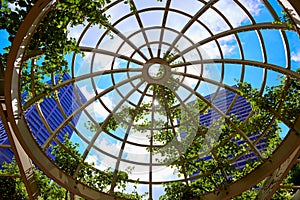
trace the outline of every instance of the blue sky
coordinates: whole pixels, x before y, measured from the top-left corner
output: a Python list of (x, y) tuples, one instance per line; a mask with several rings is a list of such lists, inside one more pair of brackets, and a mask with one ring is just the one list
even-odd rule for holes
[[(101, 121), (110, 114), (107, 109), (114, 110), (122, 98), (118, 92), (125, 96), (127, 91), (133, 89), (133, 86), (138, 84), (138, 80), (120, 87), (120, 91), (113, 90), (100, 98), (106, 104), (106, 108), (97, 101), (85, 108), (96, 121)], [(286, 62), (282, 34), (277, 30), (266, 29), (261, 31), (266, 50), (267, 58), (266, 62), (276, 65), (286, 67)], [(119, 73), (113, 77), (110, 75), (101, 75), (78, 82), (77, 85), (88, 99), (95, 97), (95, 92), (99, 93), (111, 86), (113, 81), (118, 82), (125, 80), (139, 73)], [(85, 57), (75, 56), (74, 75), (76, 77), (90, 73), (91, 60), (93, 59), (94, 65), (93, 72), (110, 69), (113, 57), (101, 54), (96, 54), (87, 52)], [(99, 30), (97, 26), (93, 26), (85, 34), (79, 45), (98, 49), (102, 49), (113, 52), (122, 44), (123, 40), (117, 35), (112, 39), (107, 35), (97, 48), (96, 43), (105, 31)], [(245, 59), (264, 62), (257, 32), (253, 31), (245, 31), (237, 34), (240, 40)], [(214, 6), (223, 11), (233, 27), (245, 26), (251, 24), (250, 20), (232, 0), (221, 0)], [(215, 35), (230, 29), (226, 23), (219, 14), (210, 9), (199, 18)], [(273, 18), (260, 0), (241, 0), (255, 19), (256, 23), (272, 22)], [(201, 69), (200, 64), (187, 67), (188, 73), (201, 76), (217, 81), (221, 79), (222, 65), (217, 63), (207, 64)], [(225, 37), (219, 37), (218, 41), (224, 57), (230, 59), (241, 59), (237, 38), (233, 35)], [(300, 60), (300, 47), (299, 36), (291, 31), (285, 31), (291, 51), (291, 70), (297, 70)], [(101, 134), (96, 141), (96, 145), (112, 155), (118, 156), (121, 142), (105, 134)], [(209, 37), (210, 33), (200, 23), (194, 23), (184, 34), (195, 43)], [(98, 168), (103, 169), (110, 167), (114, 168), (115, 160), (107, 157), (93, 149), (88, 155), (87, 160), (95, 163)], [(255, 87), (260, 87), (264, 69), (251, 66), (245, 66), (245, 77), (244, 81), (249, 82)], [(225, 64), (225, 76), (223, 83), (230, 85), (236, 84), (235, 78), (240, 80), (242, 68), (241, 64)], [(222, 57), (215, 41), (210, 41), (200, 47), (202, 59), (218, 59)], [(140, 14), (144, 27), (160, 26), (163, 14), (161, 10)], [(193, 16), (202, 5), (197, 1), (191, 0), (189, 4), (181, 0), (172, 0), (171, 8), (184, 10)], [(148, 160), (145, 149), (126, 145), (123, 157), (129, 160)], [(136, 19), (132, 17), (114, 26), (127, 36), (140, 29)], [(167, 21), (166, 26), (180, 31), (189, 19), (175, 12), (171, 12)], [(127, 5), (121, 3), (106, 12), (112, 16), (112, 24), (122, 16), (130, 12)], [(167, 168), (158, 170), (153, 174), (156, 179), (166, 180), (177, 179), (177, 175), (173, 173), (174, 169)], [(84, 128), (84, 123), (90, 119), (83, 112), (76, 128), (89, 140), (93, 137), (93, 133)], [(153, 6), (164, 7), (165, 2), (148, 1), (136, 1), (137, 10)], [(212, 93), (217, 89), (213, 85), (202, 83), (196, 91), (204, 96)], [(143, 175), (147, 169), (137, 167), (129, 177), (135, 179), (148, 180), (148, 175)], [(279, 84), (278, 73), (268, 70), (267, 85), (270, 86)], [(147, 143), (147, 139), (144, 134), (132, 133), (127, 140), (134, 142)], [(158, 39), (160, 29), (153, 29), (145, 32), (150, 42)], [(7, 35), (6, 31), (0, 31), (0, 52), (2, 48), (8, 46)], [(145, 42), (142, 34), (136, 34), (129, 39), (137, 46), (141, 45)], [(126, 68), (128, 64), (126, 60), (120, 58), (115, 61), (113, 68), (118, 69)], [(125, 43), (118, 53), (129, 56), (133, 53), (133, 48)], [(189, 40), (182, 38), (177, 44), (179, 49), (183, 50), (192, 45)], [(177, 34), (166, 28), (165, 33), (165, 42), (172, 42)], [(70, 29), (70, 36), (78, 38), (84, 27), (78, 26)], [(184, 55), (187, 60), (192, 61), (200, 59), (196, 52), (192, 51)], [(87, 145), (74, 133), (72, 139), (80, 144), (80, 150), (84, 151)], [(269, 0), (279, 16), (282, 10), (275, 0)], [(190, 78), (185, 78), (184, 83), (192, 87), (197, 84), (197, 80)], [(125, 130), (120, 128), (112, 134), (122, 139), (125, 135)], [(162, 187), (155, 187), (155, 200), (162, 192)], [(135, 92), (130, 98), (135, 104), (140, 95)], [(132, 57), (139, 61), (144, 62), (143, 58), (136, 54)], [(146, 186), (138, 186), (139, 191), (148, 191)], [(148, 57), (149, 53), (145, 47), (140, 50)], [(157, 53), (158, 45), (152, 45), (153, 53)], [(142, 68), (142, 66), (130, 63), (131, 68)], [(121, 162), (121, 168), (126, 169), (129, 165)], [(187, 95), (187, 91), (182, 90), (181, 96)], [(179, 66), (178, 71), (183, 72), (185, 68)], [(163, 46), (161, 51), (166, 51), (169, 47)], [(141, 84), (140, 90), (145, 89), (145, 84)], [(283, 124), (283, 136), (287, 129)], [(68, 60), (72, 59), (70, 54)], [(91, 86), (94, 80), (94, 87)], [(128, 189), (132, 189), (132, 184)]]
[(0, 53), (4, 53), (6, 52), (2, 49), (10, 45), (10, 42), (8, 40), (8, 33), (6, 31), (2, 30), (0, 30), (0, 42), (1, 40), (0, 45)]

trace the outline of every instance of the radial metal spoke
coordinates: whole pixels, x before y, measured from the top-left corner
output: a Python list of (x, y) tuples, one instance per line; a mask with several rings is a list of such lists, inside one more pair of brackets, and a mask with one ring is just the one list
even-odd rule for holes
[(210, 42), (214, 41), (223, 37), (224, 37), (238, 33), (249, 31), (264, 30), (271, 29), (284, 30), (288, 30), (288, 29), (285, 25), (281, 25), (270, 23), (259, 23), (261, 24), (248, 25), (237, 27), (233, 29), (224, 31), (220, 33), (214, 35), (198, 42), (196, 44), (189, 47), (184, 50), (181, 51), (181, 53), (175, 56), (171, 59), (170, 58), (169, 63), (173, 62), (175, 60), (181, 56), (200, 46)]
[[(122, 142), (122, 143), (116, 163), (114, 172), (111, 186), (110, 191), (111, 195), (113, 193), (116, 185), (118, 172), (119, 172), (119, 168), (121, 160), (128, 138), (129, 135), (136, 117), (137, 116), (137, 112), (135, 112), (132, 117), (132, 119), (130, 119), (130, 123), (126, 131), (125, 137), (124, 138)], [(137, 108), (141, 108), (140, 107), (143, 101), (143, 95), (142, 95), (138, 102), (137, 107)], [(149, 86), (148, 84), (143, 93), (144, 94), (145, 94), (149, 88)], [(150, 147), (151, 149), (151, 145), (150, 143)], [(128, 117), (130, 117), (129, 115)]]
[[(296, 80), (300, 80), (300, 74), (297, 73), (297, 72), (284, 68), (280, 66), (268, 63), (259, 62), (259, 61), (248, 60), (232, 59), (227, 58), (223, 59), (209, 59), (193, 61), (190, 61), (186, 63), (181, 63), (172, 65), (171, 67), (174, 68), (184, 66), (202, 64), (209, 64), (218, 63), (237, 64), (248, 65), (262, 68), (264, 69), (265, 68), (269, 70), (275, 71), (292, 77), (298, 79)], [(175, 72), (173, 73), (178, 73), (176, 72)]]
[[(66, 86), (70, 84), (74, 84), (75, 82), (79, 82), (84, 80), (87, 79), (98, 76), (103, 75), (118, 73), (131, 72), (141, 72), (141, 69), (137, 68), (133, 68), (129, 69), (121, 69), (107, 70), (99, 71), (92, 73), (87, 74), (78, 76), (67, 80), (54, 86), (53, 85), (49, 91), (50, 94), (55, 91)], [(41, 93), (26, 101), (24, 105), (23, 104), (23, 109), (26, 110), (32, 105), (42, 99), (46, 97), (48, 95), (45, 93)], [(126, 84), (127, 82), (123, 83)]]
[[(204, 13), (214, 4), (220, 0), (211, 0), (205, 4), (189, 21), (190, 22), (187, 22), (180, 32), (181, 32), (182, 35), (185, 34), (185, 33), (200, 16)], [(178, 35), (174, 40), (169, 48), (166, 53), (164, 57), (164, 59), (166, 59), (170, 53), (182, 36), (180, 35)]]
[[(57, 135), (61, 130), (67, 124), (78, 114), (82, 111), (88, 106), (92, 103), (97, 99), (102, 96), (110, 92), (117, 87), (118, 87), (127, 83), (130, 81), (141, 78), (141, 75), (133, 77), (131, 80), (125, 80), (120, 82), (114, 86), (112, 86), (105, 90), (100, 93), (93, 98), (89, 100), (85, 103), (79, 108), (74, 111), (68, 118), (64, 120), (64, 122), (59, 125), (52, 135), (50, 135), (50, 136), (43, 145), (43, 148), (46, 148), (50, 143)], [(141, 82), (138, 84), (140, 85), (143, 83)], [(107, 120), (105, 121), (107, 121), (106, 123), (109, 121)], [(103, 124), (105, 125), (104, 122)], [(124, 99), (123, 101), (125, 101)]]

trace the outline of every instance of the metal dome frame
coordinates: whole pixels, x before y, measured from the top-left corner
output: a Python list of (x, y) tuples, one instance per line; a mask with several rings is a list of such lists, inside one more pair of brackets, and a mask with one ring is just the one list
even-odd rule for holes
[[(30, 177), (32, 177), (30, 162), (22, 160), (24, 157), (22, 148), (39, 168), (46, 173), (49, 177), (63, 186), (70, 192), (88, 199), (116, 199), (115, 196), (89, 188), (64, 172), (51, 162), (45, 153), (41, 151), (41, 147), (35, 142), (27, 126), (25, 117), (20, 106), (19, 86), (17, 81), (20, 76), (20, 70), (23, 60), (23, 55), (36, 27), (47, 13), (49, 7), (56, 2), (49, 0), (39, 0), (30, 11), (21, 25), (12, 45), (7, 62), (4, 93), (5, 99), (5, 103), (0, 111), (1, 116), (12, 145), (12, 148), (15, 153), (22, 152), (17, 160), (19, 165), (24, 167), (21, 173), (30, 195), (31, 199), (35, 199), (36, 187)], [(268, 180), (264, 185), (259, 194), (258, 199), (268, 199), (275, 192), (283, 178), (291, 167), (297, 160), (300, 154), (300, 118), (299, 116), (294, 124), (288, 124), (290, 129), (287, 137), (273, 154), (270, 159), (266, 159), (260, 167), (238, 181), (228, 185), (219, 192), (207, 194), (204, 199), (227, 199), (239, 194), (269, 176)], [(286, 68), (280, 67), (267, 63), (260, 63), (243, 59), (239, 60), (230, 59), (226, 59), (226, 63), (236, 63), (254, 66), (272, 70), (300, 80), (300, 75), (290, 70), (288, 65)], [(232, 29), (213, 36), (202, 42), (217, 39), (215, 38), (251, 29), (257, 31), (262, 41), (263, 39), (259, 30), (262, 28), (287, 29), (284, 25), (276, 25), (269, 23), (254, 24), (254, 22), (251, 26)], [(283, 7), (292, 13), (291, 17), (297, 28), (298, 35), (299, 34), (300, 22), (300, 4), (293, 0), (287, 1), (281, 0)], [(230, 86), (223, 84), (222, 81), (218, 82), (203, 78), (203, 80), (214, 84), (225, 89), (236, 92), (236, 90)], [(95, 50), (87, 47), (80, 47), (83, 52), (93, 51)], [(39, 98), (43, 98), (41, 95), (29, 101), (27, 105), (35, 102)], [(224, 64), (224, 59), (214, 59), (213, 62)], [(213, 6), (214, 1), (210, 1), (206, 4), (206, 8)], [(70, 83), (76, 82), (78, 78), (74, 77), (67, 82)], [(175, 47), (175, 42), (169, 47), (168, 53)], [(161, 183), (162, 182), (148, 181), (149, 185)], [(171, 58), (174, 60), (185, 53), (181, 51), (177, 57)], [(274, 116), (280, 119), (280, 114), (275, 111)], [(197, 16), (190, 16), (192, 21), (197, 20)], [(160, 63), (160, 61), (152, 60), (148, 63)], [(128, 61), (139, 62), (131, 58), (127, 57)], [(285, 42), (287, 43), (284, 32), (282, 34)], [(147, 40), (145, 46), (151, 47)], [(199, 60), (198, 64), (202, 64), (204, 61)], [(171, 8), (167, 7), (165, 8), (166, 12)], [(124, 37), (124, 41), (131, 42)], [(114, 31), (113, 25), (109, 28)], [(135, 51), (140, 52), (137, 46)], [(269, 6), (268, 1), (263, 1)], [(167, 6), (170, 4), (170, 0), (168, 0)], [(116, 53), (114, 56), (121, 56)], [(285, 54), (290, 55), (290, 51)], [(164, 65), (168, 65), (164, 60)], [(219, 113), (225, 115), (220, 110)], [(115, 3), (122, 2), (117, 0)], [(163, 9), (161, 8), (152, 8), (155, 9)], [(200, 43), (194, 45), (202, 45)], [(99, 51), (99, 53), (107, 53)], [(176, 64), (179, 66), (184, 64)], [(117, 161), (120, 161), (120, 156)], [(183, 34), (185, 30), (180, 33)], [(214, 106), (208, 102), (212, 107)]]

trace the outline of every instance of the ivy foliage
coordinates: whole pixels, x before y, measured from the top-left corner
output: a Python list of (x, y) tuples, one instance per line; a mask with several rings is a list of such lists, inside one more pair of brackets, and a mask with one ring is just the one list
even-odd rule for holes
[[(262, 95), (259, 94), (259, 90), (256, 88), (252, 88), (250, 84), (245, 82), (239, 84), (239, 90), (242, 96), (246, 97), (252, 104), (252, 108), (256, 111), (260, 109), (262, 115), (272, 114), (276, 111), (280, 112), (277, 118), (285, 123), (290, 124), (294, 123), (300, 111), (300, 104), (299, 100), (300, 90), (300, 81), (295, 78), (285, 77), (281, 77), (280, 85), (270, 87), (266, 87), (266, 92)], [(300, 68), (295, 71), (300, 75)], [(266, 117), (266, 120), (271, 118), (270, 117)], [(260, 125), (266, 124), (265, 121)]]
[[(82, 161), (81, 155), (77, 149), (78, 145), (71, 142), (66, 134), (63, 144), (65, 146), (53, 145), (51, 146), (55, 161), (56, 164), (69, 175), (75, 175), (78, 165), (82, 165), (77, 176), (78, 180), (92, 188), (100, 191), (107, 192), (110, 188), (113, 177), (113, 173), (110, 169), (104, 170), (99, 170), (94, 168), (93, 165)], [(20, 176), (18, 166), (13, 158), (12, 163), (3, 163), (0, 172), (0, 200), (15, 199), (29, 199), (24, 185), (21, 178), (17, 178)], [(65, 189), (49, 178), (40, 170), (36, 168), (35, 173), (35, 177), (39, 187), (39, 199), (43, 200), (62, 199), (69, 199), (71, 194)], [(128, 179), (128, 172), (123, 171), (119, 171), (117, 175), (117, 180), (116, 189), (118, 190), (113, 193), (117, 196), (125, 199), (138, 200), (143, 200), (148, 194), (139, 194), (136, 189), (136, 185), (131, 193), (127, 193), (125, 190)], [(14, 177), (11, 176), (18, 176)]]
[(292, 177), (290, 178), (292, 183), (295, 185), (300, 185), (300, 162), (299, 162), (295, 164), (291, 170), (290, 176)]
[(282, 12), (281, 10), (281, 16), (279, 16), (279, 19), (272, 22), (274, 24), (285, 24), (288, 29), (293, 29), (294, 25), (293, 24), (293, 20), (292, 22), (291, 17), (289, 12), (291, 12), (289, 9), (288, 12), (287, 12), (283, 10)]
[[(65, 73), (69, 71), (68, 61), (66, 59), (66, 55), (73, 54), (79, 54), (84, 55), (80, 50), (75, 39), (68, 36), (69, 32), (67, 28), (88, 23), (103, 28), (108, 29), (110, 23), (109, 20), (110, 16), (105, 13), (104, 7), (112, 1), (110, 0), (97, 0), (93, 1), (77, 0), (66, 0), (59, 1), (51, 6), (47, 15), (42, 20), (32, 36), (32, 38), (23, 58), (24, 62), (22, 67), (21, 88), (21, 93), (26, 92), (27, 96), (26, 99), (29, 99), (36, 95), (44, 93), (47, 96), (55, 96), (55, 94), (50, 94), (50, 85), (45, 81), (55, 77), (60, 77), (58, 81), (61, 81), (61, 76)], [(0, 14), (0, 30), (6, 30), (9, 35), (8, 39), (11, 43), (15, 37), (20, 25), (29, 11), (38, 0), (7, 0), (1, 1)], [(5, 47), (6, 53), (0, 54), (0, 68), (6, 68), (6, 61), (10, 47)], [(124, 3), (128, 4), (133, 13), (135, 11), (130, 1), (124, 0)]]
[(15, 199), (20, 199), (20, 200), (28, 198), (25, 187), (24, 183), (23, 183), (21, 178), (17, 178), (12, 176), (18, 176), (20, 175), (18, 167), (14, 158), (10, 163), (5, 163), (7, 162), (2, 163), (1, 169), (0, 172), (0, 200)]
[[(228, 184), (241, 178), (246, 175), (261, 164), (261, 160), (254, 161), (249, 161), (242, 170), (235, 168), (232, 164), (231, 158), (249, 153), (249, 146), (245, 143), (241, 145), (237, 145), (236, 141), (241, 140), (242, 136), (236, 133), (235, 126), (240, 128), (243, 123), (234, 116), (229, 116), (230, 120), (234, 125), (230, 124), (227, 120), (215, 120), (209, 134), (220, 132), (219, 136), (212, 151), (206, 152), (206, 158), (198, 149), (209, 148), (204, 142), (204, 135), (209, 129), (201, 124), (194, 126), (186, 126), (185, 130), (181, 130), (175, 133), (166, 128), (153, 136), (154, 140), (167, 144), (178, 137), (172, 136), (185, 131), (187, 139), (190, 133), (195, 133), (194, 137), (190, 137), (193, 141), (184, 152), (180, 152), (182, 142), (178, 140), (173, 149), (163, 152), (168, 158), (172, 157), (172, 151), (177, 151), (182, 154), (168, 165), (179, 170), (178, 176), (194, 177), (194, 180), (190, 182), (173, 182), (164, 184), (165, 194), (159, 198), (163, 200), (172, 199), (199, 199), (204, 195), (210, 192), (224, 188)], [(258, 89), (252, 88), (250, 84), (244, 83), (240, 83), (238, 86), (239, 93), (250, 101), (254, 113), (242, 127), (242, 131), (248, 136), (252, 134), (262, 133), (264, 129), (269, 128), (264, 138), (267, 146), (263, 155), (267, 157), (274, 151), (281, 141), (279, 135), (280, 129), (278, 125), (279, 121), (285, 119), (289, 123), (294, 123), (299, 111), (299, 107), (297, 99), (299, 99), (299, 81), (293, 78), (282, 77), (281, 84), (277, 86), (269, 87), (263, 95), (259, 95)], [(77, 149), (78, 144), (74, 144), (66, 137), (62, 145), (52, 146), (56, 164), (67, 173), (71, 175), (77, 174), (78, 180), (96, 189), (107, 192), (112, 181), (113, 172), (108, 169), (103, 171), (95, 169), (89, 164), (82, 161), (82, 158)], [(153, 86), (153, 91), (158, 91), (156, 97), (162, 107), (173, 108), (173, 111), (168, 111), (169, 123), (176, 118), (180, 119), (183, 123), (187, 116), (198, 116), (199, 112), (207, 109), (207, 105), (198, 99), (195, 104), (189, 104), (189, 109), (179, 115), (176, 105), (177, 103), (176, 96), (173, 91), (161, 86)], [(130, 199), (141, 199), (137, 192), (130, 194), (125, 194), (125, 189), (128, 176), (127, 172), (118, 172), (117, 186), (122, 192), (115, 192), (116, 195)], [(262, 182), (255, 187), (244, 192), (233, 199), (255, 199)], [(283, 183), (287, 185), (297, 184), (299, 171), (297, 164)], [(292, 199), (293, 190), (288, 189), (280, 189), (274, 194), (273, 199)], [(130, 110), (132, 120), (134, 120), (134, 116), (140, 116), (139, 120), (148, 115), (151, 103), (140, 110)], [(54, 195), (63, 195), (65, 191), (57, 185), (53, 185), (43, 190), (45, 194), (50, 193), (45, 199), (52, 196), (51, 191), (56, 191)], [(273, 111), (278, 111), (282, 117), (276, 120), (271, 120)], [(117, 123), (107, 126), (107, 130), (116, 129)], [(42, 178), (42, 185), (47, 185), (48, 178)], [(162, 113), (167, 114), (161, 109), (157, 109)], [(163, 102), (167, 103), (172, 101), (172, 103), (164, 105)], [(270, 123), (274, 123), (269, 127), (266, 125)], [(80, 165), (80, 171), (76, 172), (76, 171)], [(161, 150), (158, 147), (154, 152)], [(165, 124), (167, 128), (170, 124)], [(256, 129), (261, 126), (261, 130)]]
[[(253, 113), (246, 123), (237, 120), (235, 116), (230, 116), (231, 124), (227, 121), (217, 120), (213, 123), (216, 129), (209, 129), (213, 132), (219, 130), (221, 133), (213, 149), (206, 157), (199, 155), (199, 149), (203, 148), (203, 137), (195, 137), (193, 142), (181, 157), (170, 165), (178, 169), (181, 177), (185, 173), (187, 177), (196, 177), (192, 182), (173, 182), (165, 184), (165, 194), (159, 198), (162, 200), (177, 199), (201, 199), (202, 196), (210, 192), (219, 190), (223, 188), (228, 184), (241, 178), (249, 173), (260, 165), (262, 161), (260, 159), (249, 161), (241, 171), (234, 167), (234, 157), (242, 158), (245, 155), (249, 154), (249, 145), (245, 143), (238, 145), (236, 141), (240, 141), (243, 137), (238, 134), (235, 127), (239, 127), (248, 137), (254, 134), (264, 134), (262, 138), (265, 142), (266, 146), (262, 153), (263, 157), (269, 157), (280, 143), (281, 139), (279, 136), (280, 130), (279, 123), (283, 121), (288, 124), (294, 123), (300, 112), (299, 98), (300, 96), (299, 90), (300, 82), (295, 78), (281, 77), (281, 82), (278, 86), (267, 87), (264, 94), (260, 95), (259, 90), (246, 83), (239, 83), (237, 88), (240, 94), (245, 97), (251, 104)], [(246, 191), (233, 199), (255, 199), (260, 187), (263, 182), (253, 188)], [(292, 189), (280, 189), (273, 195), (272, 199), (291, 199), (293, 194)], [(292, 170), (290, 175), (282, 182), (286, 185), (292, 185), (296, 183), (298, 171), (296, 166)], [(208, 129), (199, 124), (203, 133)], [(277, 111), (279, 113), (276, 118), (272, 118)], [(201, 136), (201, 130), (196, 134)], [(160, 140), (164, 139), (162, 134)], [(168, 141), (168, 136), (164, 138)], [(202, 144), (202, 146), (197, 145)]]
[[(82, 156), (78, 150), (79, 144), (73, 142), (69, 140), (67, 133), (62, 144), (63, 145), (57, 145), (51, 146), (55, 161), (56, 165), (68, 174), (72, 176), (76, 175), (78, 181), (90, 187), (99, 191), (105, 192), (109, 192), (112, 183), (114, 172), (109, 168), (105, 170), (100, 170), (93, 167), (94, 163), (90, 163), (84, 162)], [(114, 194), (125, 199), (142, 199), (146, 194), (141, 195), (135, 190), (129, 194), (125, 191), (128, 180), (128, 171), (118, 171), (117, 175), (116, 186)]]
[[(41, 22), (34, 33), (32, 39), (24, 56), (24, 61), (22, 71), (22, 76), (21, 85), (22, 93), (26, 91), (27, 93), (27, 99), (42, 93), (46, 93), (49, 97), (50, 85), (44, 80), (57, 76), (61, 76), (66, 72), (68, 72), (68, 63), (65, 56), (72, 53), (76, 54), (81, 53), (75, 39), (68, 36), (68, 27), (72, 27), (80, 24), (89, 23), (100, 26), (100, 28), (105, 25), (109, 24), (108, 17), (103, 11), (103, 7), (111, 1), (109, 0), (85, 1), (83, 0), (67, 0), (63, 1), (59, 1), (51, 7), (45, 18)], [(38, 0), (8, 0), (4, 1), (0, 9), (0, 30), (2, 29), (7, 31), (9, 35), (9, 41), (12, 42), (20, 25), (29, 11)], [(9, 47), (6, 47), (7, 52), (0, 55), (2, 67), (6, 67), (6, 59), (9, 51)]]
[[(159, 114), (164, 115), (167, 120), (163, 122), (155, 121), (156, 119), (149, 120), (149, 116), (153, 108), (153, 102), (139, 106), (143, 109), (123, 108), (122, 111), (126, 110), (130, 119), (134, 121), (141, 121), (146, 122), (143, 128), (151, 128), (151, 124), (160, 124), (160, 131), (154, 132), (153, 137), (148, 138), (161, 143), (164, 147), (156, 147), (148, 150), (161, 155), (157, 162), (167, 163), (171, 167), (177, 169), (179, 177), (189, 178), (193, 181), (183, 182), (172, 182), (164, 184), (165, 190), (165, 194), (159, 198), (163, 200), (174, 199), (199, 199), (207, 193), (223, 189), (228, 184), (242, 178), (258, 167), (263, 161), (256, 155), (257, 159), (249, 161), (242, 169), (238, 169), (235, 165), (236, 160), (245, 158), (251, 155), (251, 145), (244, 140), (244, 136), (238, 133), (237, 128), (240, 128), (247, 137), (259, 134), (265, 146), (261, 151), (261, 155), (266, 158), (271, 155), (281, 142), (279, 135), (281, 131), (279, 124), (282, 121), (288, 124), (294, 123), (299, 113), (299, 81), (294, 78), (281, 77), (280, 85), (277, 86), (267, 87), (265, 93), (261, 96), (258, 89), (254, 88), (249, 84), (245, 82), (238, 84), (237, 88), (238, 92), (250, 102), (253, 112), (249, 118), (245, 123), (237, 119), (235, 115), (228, 116), (225, 120), (221, 118), (214, 121), (209, 128), (197, 121), (195, 126), (195, 120), (199, 114), (205, 112), (209, 107), (202, 101), (198, 99), (193, 103), (188, 104), (185, 109), (179, 109), (178, 102), (175, 94), (176, 89), (160, 85), (154, 85), (150, 87), (158, 104), (155, 109)], [(253, 188), (246, 191), (234, 199), (255, 199), (259, 189), (263, 182)], [(287, 189), (280, 189), (274, 195), (274, 199), (290, 198), (292, 194), (291, 190)], [(180, 121), (181, 126), (175, 129), (170, 125), (176, 120)], [(111, 121), (107, 124), (119, 125), (124, 126), (123, 123), (118, 123)], [(285, 182), (289, 184), (293, 184), (290, 178), (286, 178)], [(171, 148), (163, 148), (171, 142), (172, 142)], [(210, 134), (209, 141), (205, 136)], [(179, 140), (178, 135), (182, 138)], [(275, 112), (279, 112), (278, 116)], [(241, 143), (238, 141), (245, 141)]]
[[(77, 148), (79, 145), (70, 141), (66, 133), (64, 141), (62, 145), (58, 145), (52, 146), (52, 153), (54, 156), (55, 160), (54, 160), (57, 165), (68, 174), (72, 176), (77, 173), (78, 180), (82, 182), (95, 189), (99, 189), (100, 191), (104, 191), (111, 183), (113, 177), (113, 173), (108, 169), (104, 171), (93, 168), (92, 165), (86, 162), (83, 162), (82, 157)], [(126, 172), (120, 172), (118, 180), (121, 184), (129, 178)], [(75, 171), (80, 167), (79, 172)]]
[[(19, 200), (23, 200), (28, 199), (28, 195), (25, 186), (20, 176), (19, 168), (14, 157), (10, 163), (3, 162), (1, 166), (0, 175), (0, 200), (12, 200), (14, 199)], [(64, 199), (66, 195), (66, 190), (50, 179), (40, 170), (36, 169), (34, 176), (36, 180), (39, 187), (39, 194), (40, 199), (45, 200), (60, 199)]]
[(39, 188), (39, 198), (43, 200), (61, 199), (65, 199), (68, 198), (68, 193), (65, 189), (55, 182), (53, 181), (49, 178), (41, 171), (37, 169), (35, 171), (35, 177), (37, 181)]

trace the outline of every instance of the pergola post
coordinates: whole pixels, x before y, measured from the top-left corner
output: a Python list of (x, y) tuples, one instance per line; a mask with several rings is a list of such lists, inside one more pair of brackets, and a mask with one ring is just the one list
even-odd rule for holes
[(0, 103), (1, 101), (0, 115), (8, 138), (10, 143), (9, 147), (11, 148), (13, 152), (19, 168), (20, 173), (24, 183), (27, 190), (28, 195), (30, 199), (38, 199), (39, 192), (39, 188), (34, 175), (34, 170), (35, 170), (31, 160), (25, 152), (21, 145), (20, 144), (12, 128), (11, 127), (10, 122), (7, 121), (7, 114), (5, 102), (4, 89), (5, 70), (4, 70), (3, 66), (1, 66), (0, 73)]

